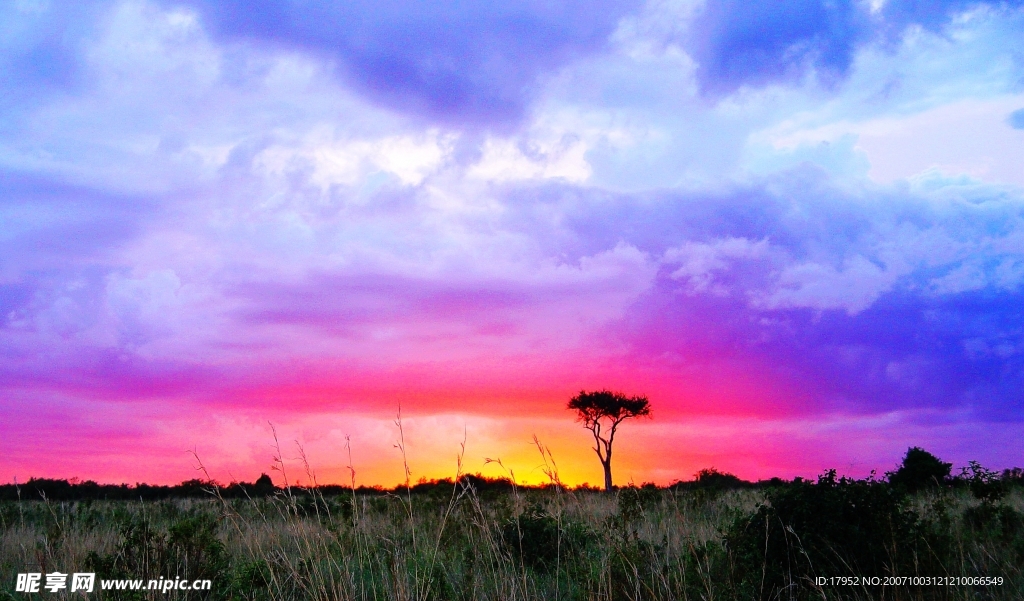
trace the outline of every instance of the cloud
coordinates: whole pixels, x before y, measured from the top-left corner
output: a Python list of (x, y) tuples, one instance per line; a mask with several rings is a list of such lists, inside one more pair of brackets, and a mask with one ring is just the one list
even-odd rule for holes
[(731, 291), (721, 281), (723, 272), (731, 271), (736, 261), (758, 259), (765, 257), (770, 249), (766, 238), (755, 242), (745, 238), (731, 238), (717, 239), (709, 243), (687, 242), (678, 247), (669, 249), (664, 253), (663, 262), (670, 264), (680, 264), (671, 274), (672, 278), (687, 281), (692, 293), (711, 293), (717, 295), (725, 295)]
[[(579, 388), (614, 387), (651, 394), (674, 429), (696, 418), (822, 427), (856, 418), (850, 438), (920, 415), (965, 424), (1019, 423), (1024, 355), (1024, 198), (1017, 166), (1018, 128), (1020, 15), (1010, 7), (951, 3), (923, 16), (891, 3), (784, 2), (775, 6), (684, 2), (596, 8), (588, 4), (425, 7), (361, 3), (332, 6), (122, 2), (90, 4), (81, 24), (60, 24), (53, 5), (22, 3), (7, 9), (4, 100), (13, 108), (0, 119), (0, 400), (41, 435), (54, 436), (64, 407), (86, 432), (73, 443), (118, 435), (120, 453), (150, 435), (161, 442), (140, 452), (165, 455), (185, 446), (154, 422), (162, 415), (196, 415), (199, 424), (251, 442), (256, 421), (270, 415), (313, 430), (343, 414), (390, 415), (396, 404), (420, 415), (462, 414), (500, 421), (556, 414)], [(60, 35), (61, 60), (17, 62), (50, 39), (50, 23)], [(18, 444), (24, 466), (39, 449), (25, 435)]]
[(530, 148), (523, 148), (511, 140), (497, 139), (488, 139), (484, 144), (479, 162), (472, 166), (467, 174), (471, 177), (493, 182), (512, 180), (544, 178), (560, 178), (574, 182), (585, 182), (593, 172), (585, 157), (587, 147), (586, 143), (570, 136), (559, 140), (547, 140)]
[(758, 88), (767, 84), (797, 82), (809, 73), (828, 88), (845, 79), (849, 73), (856, 53), (860, 48), (872, 44), (894, 44), (915, 27), (938, 33), (964, 15), (976, 10), (1011, 11), (1021, 6), (1021, 2), (979, 2), (975, 0), (955, 0), (944, 2), (871, 2), (808, 0), (789, 0), (769, 4), (724, 0), (709, 0), (693, 19), (687, 43), (698, 64), (697, 74), (703, 90), (715, 98), (725, 96), (745, 86)]
[(0, 7), (0, 20), (4, 25), (0, 30), (0, 76), (7, 81), (20, 83), (15, 86), (5, 86), (4, 93), (0, 95), (0, 106), (7, 112), (2, 122), (15, 119), (17, 113), (10, 113), (24, 103), (38, 102), (53, 95), (74, 90), (85, 85), (81, 63), (82, 51), (89, 37), (94, 36), (98, 18), (104, 11), (103, 2), (88, 1), (84, 2), (19, 2), (7, 3)]
[(812, 129), (791, 129), (794, 124), (786, 124), (775, 133), (763, 132), (757, 136), (768, 141), (778, 150), (804, 148), (822, 144), (836, 144), (850, 139), (852, 151), (860, 153), (870, 164), (867, 175), (876, 181), (887, 182), (919, 176), (932, 170), (947, 176), (967, 176), (978, 180), (1024, 185), (1024, 176), (1013, 157), (1024, 144), (1024, 135), (1006, 126), (1009, 120), (1000, 117), (1010, 107), (1019, 105), (1022, 99), (1019, 94), (988, 99), (969, 99), (946, 103), (930, 109), (908, 115), (888, 116), (856, 122), (835, 122)]
[[(794, 391), (787, 401), (772, 400), (773, 411), (786, 406), (814, 412), (825, 409), (871, 413), (885, 407), (931, 407), (942, 410), (965, 409), (987, 419), (1012, 419), (1021, 401), (1013, 388), (1020, 385), (1024, 358), (1019, 351), (1024, 330), (1012, 324), (1020, 317), (1022, 247), (1015, 242), (1024, 230), (1024, 200), (1020, 196), (982, 202), (931, 195), (887, 195), (884, 207), (875, 203), (878, 190), (864, 189), (861, 197), (796, 179), (765, 182), (769, 193), (738, 189), (736, 198), (758, 198), (744, 213), (728, 213), (729, 198), (679, 198), (646, 205), (641, 216), (624, 204), (616, 221), (628, 229), (632, 223), (672, 223), (674, 232), (651, 230), (646, 241), (634, 237), (635, 245), (661, 245), (666, 237), (700, 237), (665, 251), (665, 268), (653, 288), (629, 312), (617, 334), (633, 346), (640, 364), (651, 361), (687, 367), (678, 385), (696, 387), (713, 400), (716, 394), (699, 383), (739, 363), (747, 377), (760, 377), (761, 390)], [(724, 404), (757, 412), (758, 400)], [(762, 238), (751, 240), (749, 233), (752, 223)], [(822, 198), (844, 196), (840, 202), (824, 202)], [(816, 399), (804, 406), (801, 395)]]
[(871, 305), (884, 293), (890, 290), (902, 273), (880, 266), (857, 254), (845, 260), (840, 268), (816, 263), (805, 263), (789, 266), (778, 275), (778, 287), (765, 298), (757, 302), (768, 308), (786, 308), (803, 307), (822, 310), (829, 309), (842, 309), (852, 314), (858, 313)]
[(807, 167), (722, 191), (669, 191), (616, 194), (593, 188), (547, 185), (511, 191), (505, 227), (522, 229), (545, 241), (546, 254), (581, 254), (623, 240), (660, 260), (658, 278), (619, 319), (603, 328), (609, 349), (624, 343), (631, 351), (629, 363), (644, 380), (685, 412), (810, 412), (830, 410), (869, 414), (889, 406), (969, 411), (981, 419), (1012, 419), (1019, 403), (1021, 328), (1015, 325), (1022, 288), (1024, 201), (1018, 190), (942, 178), (909, 186), (848, 185)]
[(316, 4), (285, 0), (254, 6), (244, 2), (190, 2), (210, 28), (220, 37), (299, 49), (335, 61), (346, 82), (377, 102), (441, 123), (475, 123), (501, 126), (521, 119), (536, 88), (537, 78), (576, 57), (600, 50), (621, 16), (636, 6), (633, 2), (594, 3), (584, 0), (553, 2), (492, 3), (476, 1), (447, 5), (425, 5), (413, 2), (383, 4), (367, 1), (327, 4)]
[(881, 14), (892, 27), (897, 29), (909, 25), (916, 24), (928, 29), (936, 31), (957, 16), (975, 9), (991, 7), (1001, 8), (1006, 7), (1016, 8), (1022, 5), (1021, 0), (1002, 0), (998, 2), (990, 2), (975, 0), (944, 0), (937, 2), (926, 2), (918, 0), (906, 1), (897, 1), (887, 0), (882, 4)]
[(99, 265), (108, 250), (136, 236), (164, 214), (163, 209), (155, 198), (134, 194), (118, 194), (79, 185), (70, 185), (54, 178), (9, 170), (0, 170), (0, 215), (5, 223), (0, 237), (0, 251), (7, 259), (0, 267), (0, 282), (17, 282), (31, 275)]
[(313, 131), (296, 147), (273, 145), (261, 150), (253, 159), (253, 170), (276, 176), (305, 175), (311, 184), (325, 191), (333, 185), (353, 186), (364, 182), (369, 175), (379, 172), (389, 174), (404, 185), (418, 185), (439, 168), (451, 151), (452, 137), (442, 135), (436, 131), (430, 131), (421, 136), (397, 135), (367, 140), (335, 139), (327, 131)]
[(1009, 114), (1006, 120), (1009, 125), (1015, 129), (1019, 130), (1024, 129), (1024, 109), (1019, 109)]
[(697, 72), (704, 90), (716, 94), (733, 91), (743, 85), (757, 86), (777, 81), (797, 79), (809, 68), (815, 69), (823, 80), (836, 79), (845, 75), (851, 64), (855, 44), (864, 34), (863, 16), (857, 3), (848, 1), (828, 2), (817, 0), (790, 0), (768, 4), (726, 0), (708, 1), (693, 23), (691, 43), (694, 55), (699, 65)]

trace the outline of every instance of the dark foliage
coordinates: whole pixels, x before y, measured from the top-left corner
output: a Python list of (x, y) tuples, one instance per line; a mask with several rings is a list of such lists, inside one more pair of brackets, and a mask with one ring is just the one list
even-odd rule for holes
[(964, 514), (964, 521), (972, 528), (977, 531), (986, 531), (1005, 541), (1009, 540), (1024, 533), (1024, 515), (1010, 507), (1003, 505), (997, 505), (990, 503), (984, 503), (968, 508)]
[[(0, 484), (0, 501), (37, 500), (63, 501), (100, 500), (156, 501), (180, 498), (208, 498), (215, 493), (226, 499), (244, 499), (270, 496), (285, 490), (275, 486), (268, 475), (262, 474), (254, 483), (238, 482), (225, 485), (216, 482), (194, 479), (176, 485), (122, 484), (99, 484), (93, 481), (34, 478), (23, 484)], [(510, 493), (514, 485), (506, 478), (488, 478), (477, 474), (472, 476), (467, 474), (460, 477), (460, 485), (470, 486), (479, 493)], [(451, 478), (418, 482), (410, 488), (413, 493), (445, 496), (450, 495), (454, 484)], [(291, 486), (290, 491), (296, 495), (315, 492), (319, 496), (329, 497), (352, 494), (352, 488), (336, 485), (322, 485), (314, 487)], [(360, 486), (355, 489), (359, 495), (383, 495), (405, 490), (404, 486), (387, 489), (379, 486), (369, 487)], [(540, 487), (520, 486), (520, 488), (544, 488)]]
[(559, 527), (556, 519), (538, 506), (531, 506), (521, 514), (505, 522), (501, 529), (501, 539), (512, 556), (535, 569), (543, 571), (554, 567), (560, 550)]
[(252, 496), (267, 496), (274, 493), (277, 490), (268, 474), (263, 473), (254, 483), (251, 488), (251, 492)]
[(896, 471), (887, 473), (889, 481), (892, 485), (902, 487), (912, 493), (927, 487), (936, 487), (946, 482), (949, 478), (952, 464), (944, 462), (930, 453), (919, 447), (913, 447), (908, 449), (900, 467)]
[(225, 597), (229, 599), (257, 599), (270, 598), (269, 591), (271, 579), (270, 566), (263, 560), (252, 560), (243, 562), (233, 568)]
[(593, 535), (584, 525), (571, 520), (560, 523), (558, 519), (545, 510), (541, 505), (535, 504), (530, 506), (520, 514), (505, 521), (500, 528), (499, 536), (506, 551), (516, 560), (536, 571), (544, 573), (554, 571), (557, 566), (564, 566), (578, 560), (585, 552), (587, 546)]
[[(211, 514), (198, 513), (182, 518), (164, 531), (145, 520), (129, 519), (120, 524), (118, 548), (113, 554), (101, 555), (93, 552), (87, 557), (86, 566), (97, 573), (98, 578), (115, 579), (150, 579), (169, 578), (207, 579), (216, 582), (227, 581), (229, 559), (224, 546), (217, 536), (217, 521)], [(99, 599), (133, 600), (146, 598), (146, 591), (137, 590), (96, 591)], [(193, 592), (197, 599), (223, 599), (225, 591), (221, 589)]]
[(646, 512), (658, 504), (661, 499), (660, 489), (649, 483), (639, 487), (631, 486), (620, 488), (617, 494), (617, 513), (609, 518), (615, 522), (627, 527), (643, 519)]
[(254, 483), (239, 482), (228, 485), (220, 485), (215, 482), (193, 479), (172, 486), (160, 485), (152, 485), (140, 483), (133, 486), (126, 484), (99, 484), (93, 481), (80, 482), (73, 480), (34, 478), (21, 485), (10, 484), (0, 485), (0, 500), (39, 500), (44, 498), (53, 501), (98, 500), (113, 500), (154, 501), (176, 498), (208, 498), (216, 489), (223, 498), (240, 498), (266, 496), (279, 490), (272, 483), (269, 477), (264, 474)]
[(810, 592), (813, 578), (818, 575), (913, 575), (920, 566), (913, 565), (919, 539), (919, 527), (916, 515), (903, 507), (903, 497), (899, 490), (883, 482), (838, 478), (832, 469), (813, 483), (800, 481), (769, 492), (766, 503), (760, 505), (754, 514), (737, 519), (726, 534), (726, 545), (735, 564), (742, 594), (748, 598), (771, 599), (786, 597), (793, 591)]
[(620, 421), (627, 418), (650, 415), (650, 403), (646, 396), (627, 396), (623, 394), (606, 390), (591, 392), (582, 391), (568, 402), (567, 408), (577, 412), (578, 419), (590, 428), (590, 424), (601, 419), (608, 419), (614, 421)]
[(508, 478), (490, 478), (484, 477), (478, 474), (473, 475), (469, 474), (465, 474), (461, 478), (459, 482), (471, 488), (478, 493), (484, 493), (488, 492), (497, 493), (510, 493), (513, 489), (513, 484)]
[(700, 488), (727, 489), (733, 489), (742, 488), (750, 485), (733, 474), (721, 472), (712, 467), (700, 470), (696, 475), (695, 484)]
[(1001, 479), (1009, 485), (1011, 486), (1018, 485), (1024, 485), (1024, 468), (1014, 467), (1015, 468), (1004, 469), (1001, 475)]
[(1001, 478), (998, 473), (983, 467), (977, 461), (971, 461), (968, 467), (963, 468), (957, 479), (966, 484), (974, 497), (987, 504), (994, 504), (1003, 498), (1009, 490), (1010, 482)]
[[(720, 471), (713, 467), (700, 470), (692, 481), (677, 481), (669, 487), (675, 490), (686, 490), (701, 489), (721, 491), (755, 487), (754, 483), (743, 480), (733, 474)], [(776, 484), (783, 484), (783, 481), (776, 479)]]

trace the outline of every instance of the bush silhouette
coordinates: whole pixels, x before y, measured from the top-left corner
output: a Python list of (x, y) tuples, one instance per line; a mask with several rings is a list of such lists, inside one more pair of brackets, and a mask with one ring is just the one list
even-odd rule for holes
[(904, 488), (911, 493), (930, 486), (937, 486), (946, 482), (949, 477), (952, 465), (951, 463), (942, 462), (939, 458), (919, 447), (913, 447), (908, 449), (900, 467), (896, 471), (887, 473), (890, 484)]
[(705, 468), (696, 473), (695, 486), (701, 488), (723, 490), (741, 488), (750, 484), (730, 473), (720, 471), (713, 467), (711, 468)]
[(726, 534), (726, 545), (734, 561), (744, 598), (775, 599), (791, 588), (808, 590), (814, 575), (905, 575), (914, 573), (913, 565), (901, 565), (913, 557), (919, 530), (916, 516), (902, 507), (902, 495), (887, 483), (870, 480), (837, 479), (835, 470), (830, 470), (814, 483), (800, 481), (769, 492), (766, 503), (759, 506), (753, 515), (736, 520)]
[(273, 494), (276, 489), (269, 475), (262, 473), (260, 477), (255, 482), (252, 487), (254, 496), (267, 496)]
[(985, 504), (995, 504), (1009, 492), (1009, 486), (1006, 480), (1000, 479), (999, 474), (982, 466), (976, 461), (969, 461), (969, 467), (964, 467), (958, 479), (967, 483), (969, 489), (974, 497), (980, 500)]

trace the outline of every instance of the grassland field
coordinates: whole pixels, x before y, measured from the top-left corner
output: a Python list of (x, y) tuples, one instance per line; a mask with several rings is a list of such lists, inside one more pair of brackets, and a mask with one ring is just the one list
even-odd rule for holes
[[(613, 493), (560, 486), (522, 487), (507, 481), (469, 477), (386, 490), (360, 489), (273, 489), (200, 487), (202, 493), (182, 498), (124, 499), (28, 499), (0, 501), (0, 600), (86, 598), (81, 593), (15, 592), (17, 572), (95, 572), (98, 578), (180, 578), (212, 580), (210, 591), (95, 591), (89, 599), (416, 600), (766, 600), (771, 599), (1024, 600), (1024, 485), (983, 471), (982, 476), (909, 491), (885, 481), (845, 479), (830, 471), (813, 481), (747, 483), (719, 474), (661, 489), (652, 485), (620, 488)], [(886, 585), (863, 581), (863, 577), (903, 577)], [(977, 584), (976, 578), (999, 578), (1000, 584)]]

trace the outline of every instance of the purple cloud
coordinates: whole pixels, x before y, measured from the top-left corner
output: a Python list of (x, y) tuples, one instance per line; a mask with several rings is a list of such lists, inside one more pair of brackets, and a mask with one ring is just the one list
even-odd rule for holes
[(742, 85), (759, 85), (782, 79), (794, 79), (803, 74), (808, 67), (814, 67), (824, 79), (844, 76), (851, 63), (854, 45), (864, 32), (864, 16), (858, 4), (850, 1), (828, 2), (817, 0), (790, 0), (772, 3), (756, 3), (728, 0), (709, 1), (694, 25), (693, 51), (698, 64), (698, 75), (704, 89), (713, 93), (730, 92)]
[(883, 4), (881, 12), (887, 22), (894, 28), (902, 28), (910, 24), (917, 24), (933, 31), (938, 31), (949, 22), (952, 17), (967, 11), (981, 7), (995, 7), (999, 8), (1016, 7), (1024, 5), (1021, 0), (942, 0), (938, 1), (916, 0), (903, 0), (901, 1), (888, 1)]
[[(841, 190), (812, 169), (780, 174), (762, 182), (715, 194), (613, 194), (570, 187), (544, 187), (515, 193), (519, 203), (507, 226), (536, 232), (552, 255), (581, 256), (621, 240), (663, 261), (654, 286), (626, 311), (622, 321), (608, 326), (607, 335), (632, 347), (638, 365), (662, 362), (712, 370), (724, 362), (743, 365), (765, 378), (765, 386), (802, 390), (812, 412), (842, 411), (868, 413), (902, 410), (964, 411), (987, 420), (1020, 420), (1024, 386), (1024, 264), (1019, 245), (1024, 233), (1024, 207), (1018, 197), (968, 185), (936, 197), (925, 191)], [(561, 211), (561, 228), (546, 230), (539, 216)]]
[(367, 1), (318, 3), (285, 0), (254, 5), (244, 2), (191, 2), (217, 34), (229, 39), (241, 39), (307, 51), (334, 62), (346, 81), (378, 102), (443, 123), (477, 123), (499, 125), (520, 120), (535, 90), (537, 78), (577, 57), (600, 50), (621, 16), (639, 4), (631, 0), (595, 3), (589, 0), (565, 0), (558, 2), (491, 3), (477, 0), (453, 4), (385, 3)]
[[(5, 78), (0, 128), (0, 405), (27, 420), (25, 466), (39, 450), (31, 440), (61, 433), (61, 411), (95, 416), (96, 446), (148, 404), (133, 437), (145, 437), (160, 412), (257, 420), (277, 410), (316, 422), (323, 411), (392, 411), (397, 398), (427, 410), (531, 417), (579, 386), (617, 386), (658, 396), (668, 418), (710, 416), (838, 427), (853, 415), (858, 438), (875, 423), (920, 425), (1010, 422), (998, 441), (1019, 430), (1024, 366), (1024, 199), (1008, 159), (1020, 143), (1017, 5), (785, 1), (770, 6), (712, 1), (701, 7), (637, 3), (401, 4), (281, 2), (251, 5), (194, 1), (109, 3), (5, 6), (0, 72)], [(744, 87), (799, 82), (812, 70), (835, 94), (800, 85), (713, 102)], [(876, 170), (914, 157), (883, 179)], [(978, 6), (976, 19), (951, 19)]]
[(771, 3), (754, 3), (737, 0), (709, 0), (692, 24), (688, 45), (698, 64), (697, 75), (703, 90), (715, 96), (726, 95), (745, 85), (756, 87), (775, 82), (797, 80), (813, 68), (821, 83), (830, 84), (845, 78), (850, 68), (855, 51), (865, 43), (884, 38), (898, 38), (910, 25), (919, 25), (931, 31), (941, 31), (955, 15), (983, 6), (996, 7), (996, 10), (1022, 6), (1022, 1), (990, 2), (973, 0), (949, 0), (944, 2), (886, 1), (879, 12), (872, 12), (867, 2), (814, 0), (789, 0)]
[(0, 121), (0, 127), (7, 125), (6, 121), (17, 116), (12, 110), (23, 103), (37, 101), (41, 97), (60, 91), (66, 91), (82, 85), (81, 55), (86, 38), (95, 33), (98, 17), (105, 7), (103, 2), (87, 1), (81, 2), (30, 4), (9, 3), (0, 8), (0, 19), (5, 25), (0, 33), (0, 78), (18, 85), (4, 85), (0, 94), (0, 106), (4, 109)]

